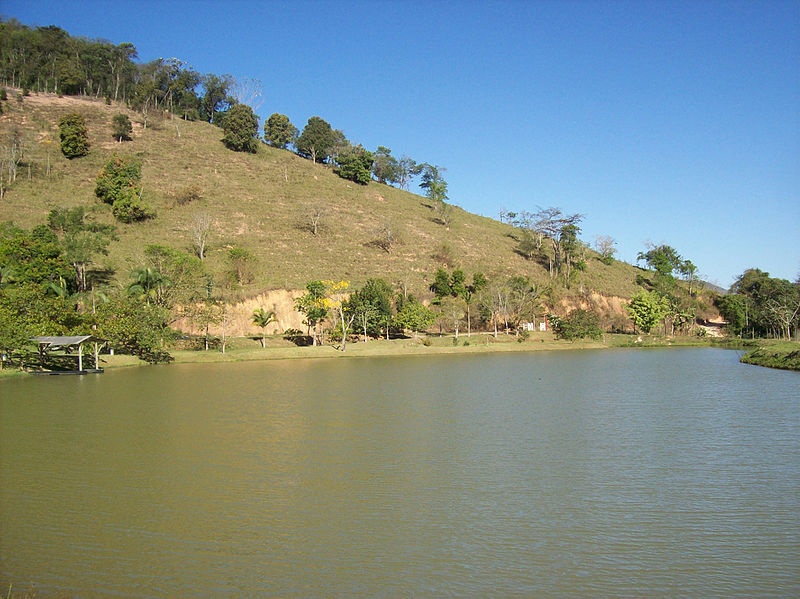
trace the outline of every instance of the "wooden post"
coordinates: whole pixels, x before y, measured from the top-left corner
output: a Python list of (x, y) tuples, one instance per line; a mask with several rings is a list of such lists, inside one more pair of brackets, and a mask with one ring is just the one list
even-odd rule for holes
[(99, 371), (98, 348), (98, 344), (95, 340), (94, 345), (94, 359), (95, 369)]
[(78, 368), (79, 372), (83, 370), (82, 365), (82, 344), (78, 344)]

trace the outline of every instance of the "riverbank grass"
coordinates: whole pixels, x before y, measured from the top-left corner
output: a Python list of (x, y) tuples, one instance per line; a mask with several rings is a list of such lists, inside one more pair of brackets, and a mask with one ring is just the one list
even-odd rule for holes
[(741, 362), (761, 366), (779, 369), (783, 369), (800, 371), (800, 343), (791, 341), (763, 341), (759, 347), (748, 352), (741, 357)]

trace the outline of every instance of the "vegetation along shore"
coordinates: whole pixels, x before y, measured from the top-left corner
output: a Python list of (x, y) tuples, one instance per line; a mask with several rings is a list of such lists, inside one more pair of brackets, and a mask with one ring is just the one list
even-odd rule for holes
[[(445, 168), (380, 146), (370, 151), (316, 114), (300, 130), (277, 110), (261, 125), (250, 104), (253, 88), (227, 75), (201, 74), (177, 59), (137, 63), (135, 46), (74, 38), (56, 27), (31, 29), (15, 21), (0, 22), (0, 334), (3, 371), (70, 368), (70, 359), (31, 344), (33, 336), (90, 335), (103, 340), (106, 365), (301, 357), (493, 351), (709, 343), (708, 337), (783, 340), (755, 348), (746, 359), (752, 363), (797, 369), (800, 281), (780, 280), (757, 268), (746, 269), (728, 291), (704, 284), (693, 261), (666, 243), (643, 246), (635, 265), (615, 259), (616, 243), (611, 235), (599, 235), (590, 243), (581, 239), (583, 216), (561, 207), (525, 206), (500, 212), (495, 219), (469, 213), (449, 201)], [(29, 53), (12, 52), (23, 40)], [(408, 191), (415, 181), (424, 195)]]

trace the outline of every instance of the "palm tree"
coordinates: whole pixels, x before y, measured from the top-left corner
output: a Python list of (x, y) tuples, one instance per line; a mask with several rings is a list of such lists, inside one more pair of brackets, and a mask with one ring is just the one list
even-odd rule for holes
[(136, 268), (132, 273), (133, 281), (129, 284), (127, 289), (129, 293), (136, 296), (140, 299), (144, 299), (149, 307), (151, 300), (157, 304), (160, 298), (160, 289), (166, 280), (160, 272), (150, 267)]
[(261, 340), (262, 348), (265, 348), (265, 328), (271, 323), (275, 321), (275, 311), (265, 311), (264, 308), (259, 308), (253, 312), (252, 321), (254, 324), (262, 329), (262, 336)]

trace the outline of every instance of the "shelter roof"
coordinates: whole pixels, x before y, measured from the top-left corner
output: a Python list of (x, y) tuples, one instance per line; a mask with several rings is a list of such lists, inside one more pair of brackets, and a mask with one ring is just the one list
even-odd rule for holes
[(90, 335), (85, 335), (81, 336), (40, 336), (31, 338), (31, 341), (49, 348), (54, 349), (79, 345), (87, 341), (100, 342), (104, 342), (106, 340)]

